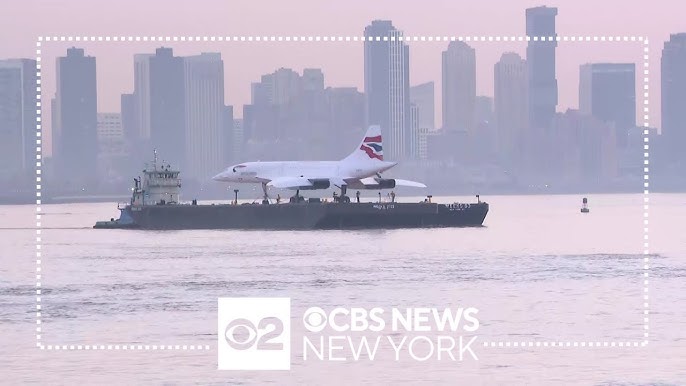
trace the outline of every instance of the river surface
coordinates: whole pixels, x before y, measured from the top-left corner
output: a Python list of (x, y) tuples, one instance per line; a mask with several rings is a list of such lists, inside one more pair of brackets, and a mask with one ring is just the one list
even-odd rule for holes
[[(483, 227), (474, 228), (349, 231), (172, 231), (92, 230), (95, 221), (117, 216), (115, 203), (43, 205), (41, 240), (41, 350), (36, 347), (36, 206), (0, 206), (0, 367), (4, 383), (67, 384), (79, 383), (98, 384), (227, 384), (401, 384), (435, 383), (456, 384), (686, 384), (686, 194), (650, 194), (648, 287), (645, 283), (643, 195), (589, 195), (591, 213), (580, 214), (580, 196), (497, 196), (485, 198), (492, 205)], [(302, 359), (302, 312), (313, 305), (329, 310), (335, 307), (473, 307), (478, 309), (479, 329), (474, 351), (479, 359), (466, 358), (462, 361), (395, 359), (387, 349), (374, 359), (337, 361)], [(291, 297), (292, 339), (291, 371), (217, 371), (217, 297)], [(514, 347), (514, 342), (541, 342), (541, 346)], [(544, 343), (570, 342), (570, 347), (543, 347)], [(99, 349), (64, 350), (64, 346), (95, 346)], [(437, 198), (441, 202), (467, 201), (471, 198)], [(648, 294), (649, 315), (644, 314), (644, 294)], [(649, 335), (647, 347), (642, 345), (645, 330)]]

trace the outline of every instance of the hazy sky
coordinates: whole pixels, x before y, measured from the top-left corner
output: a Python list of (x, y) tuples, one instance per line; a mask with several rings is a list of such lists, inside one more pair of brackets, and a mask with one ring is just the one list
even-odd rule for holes
[[(408, 36), (483, 36), (496, 35), (519, 36), (525, 34), (525, 7), (545, 5), (558, 7), (557, 30), (559, 35), (580, 36), (596, 35), (631, 36), (647, 36), (650, 41), (650, 82), (651, 124), (659, 127), (659, 70), (662, 45), (670, 33), (686, 31), (686, 2), (659, 0), (650, 3), (629, 3), (625, 0), (577, 1), (482, 0), (478, 1), (435, 0), (428, 1), (366, 0), (329, 1), (315, 0), (275, 1), (234, 0), (160, 1), (129, 0), (105, 1), (79, 0), (0, 1), (0, 58), (17, 57), (35, 57), (35, 42), (38, 35), (121, 36), (212, 36), (256, 35), (265, 36), (361, 36), (365, 26), (373, 19), (389, 19)], [(360, 42), (278, 43), (180, 43), (165, 43), (181, 55), (196, 54), (203, 51), (221, 51), (225, 64), (227, 105), (241, 106), (250, 100), (250, 82), (279, 67), (290, 67), (299, 70), (306, 67), (318, 67), (323, 69), (327, 86), (356, 86), (362, 91), (363, 77), (363, 50)], [(46, 106), (54, 93), (55, 57), (64, 55), (67, 47), (74, 45), (85, 48), (87, 54), (97, 56), (99, 112), (119, 111), (119, 95), (133, 89), (133, 53), (151, 52), (162, 44), (149, 42), (71, 43), (44, 43), (43, 54), (43, 94)], [(643, 69), (642, 45), (638, 43), (560, 43), (557, 51), (560, 98), (559, 110), (578, 106), (578, 65), (588, 62), (637, 62), (637, 72)], [(447, 42), (411, 42), (411, 83), (416, 84), (432, 80), (436, 82), (437, 125), (440, 123), (440, 52), (446, 48)], [(477, 92), (482, 95), (493, 95), (493, 65), (504, 51), (515, 51), (525, 57), (525, 43), (473, 43), (477, 53)], [(637, 76), (637, 88), (642, 89), (642, 76)]]

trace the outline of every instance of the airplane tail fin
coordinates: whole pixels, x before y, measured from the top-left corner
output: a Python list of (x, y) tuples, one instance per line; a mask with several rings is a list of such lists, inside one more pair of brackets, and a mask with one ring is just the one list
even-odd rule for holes
[(383, 149), (381, 131), (380, 126), (376, 125), (371, 125), (368, 129), (364, 137), (361, 142), (350, 155), (349, 155), (342, 161), (367, 162), (374, 162), (383, 161)]

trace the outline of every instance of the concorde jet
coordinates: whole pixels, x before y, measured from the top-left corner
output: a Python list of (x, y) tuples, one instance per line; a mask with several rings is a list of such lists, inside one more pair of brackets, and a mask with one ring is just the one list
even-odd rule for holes
[(216, 181), (242, 183), (261, 183), (266, 201), (268, 187), (296, 190), (296, 198), (300, 190), (308, 190), (327, 189), (334, 185), (341, 189), (341, 201), (349, 202), (346, 192), (347, 188), (356, 189), (369, 189), (373, 190), (392, 189), (398, 186), (425, 188), (423, 183), (406, 180), (382, 178), (380, 174), (398, 163), (383, 161), (383, 149), (381, 131), (377, 124), (369, 127), (363, 139), (350, 155), (340, 161), (286, 161), (246, 162), (231, 166), (212, 178)]

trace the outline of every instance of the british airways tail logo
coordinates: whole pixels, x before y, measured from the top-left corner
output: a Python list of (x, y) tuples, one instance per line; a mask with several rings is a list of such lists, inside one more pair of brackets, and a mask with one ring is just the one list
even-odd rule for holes
[(369, 157), (373, 159), (383, 160), (383, 153), (381, 141), (381, 135), (371, 137), (365, 137), (361, 145), (360, 150), (363, 150), (367, 155)]

